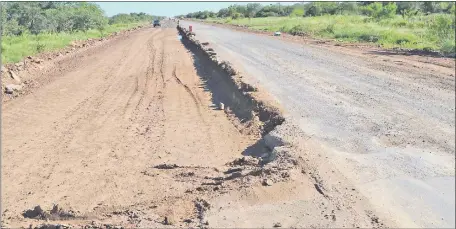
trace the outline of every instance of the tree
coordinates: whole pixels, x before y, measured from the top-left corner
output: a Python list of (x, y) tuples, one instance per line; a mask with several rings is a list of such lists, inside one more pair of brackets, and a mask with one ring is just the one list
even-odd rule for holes
[(320, 6), (319, 2), (312, 2), (314, 3), (310, 3), (308, 10), (306, 12), (306, 16), (320, 16), (322, 13), (321, 4)]
[(246, 10), (246, 15), (244, 16), (251, 18), (255, 16), (257, 12), (261, 10), (262, 9), (262, 5), (258, 3), (249, 3), (248, 5), (247, 3)]
[(397, 7), (397, 13), (401, 14), (403, 18), (407, 18), (413, 15), (416, 15), (419, 11), (419, 3), (415, 2), (398, 2), (396, 3)]
[(227, 8), (223, 8), (219, 10), (217, 14), (217, 17), (228, 17), (229, 15), (229, 10)]
[(422, 11), (426, 14), (433, 13), (436, 11), (437, 5), (436, 7), (437, 3), (435, 2), (423, 2), (422, 5)]
[(339, 4), (338, 2), (337, 8), (336, 10), (337, 14), (357, 14), (358, 12), (358, 5), (354, 2), (340, 2)]

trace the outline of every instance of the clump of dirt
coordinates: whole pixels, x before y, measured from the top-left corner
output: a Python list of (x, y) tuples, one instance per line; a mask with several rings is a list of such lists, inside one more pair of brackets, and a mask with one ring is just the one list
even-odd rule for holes
[(205, 222), (204, 223), (205, 212), (209, 210), (211, 206), (206, 200), (199, 198), (197, 198), (194, 202), (197, 213), (197, 217), (199, 221), (200, 225), (200, 229), (201, 228), (205, 227), (202, 225), (208, 225), (207, 221)]
[(245, 156), (247, 157), (242, 157), (234, 160), (234, 161), (227, 163), (227, 165), (232, 166), (255, 166), (259, 165), (260, 161), (258, 158), (256, 158), (249, 156)]
[(76, 212), (72, 210), (67, 210), (60, 207), (56, 204), (57, 205), (54, 205), (52, 209), (48, 211), (43, 210), (40, 205), (35, 206), (33, 209), (30, 209), (23, 212), (23, 217), (28, 218), (34, 219), (49, 220), (61, 220), (78, 219), (82, 219), (86, 217), (81, 216)]
[[(274, 160), (267, 162), (261, 158), (257, 158), (250, 156), (245, 156), (226, 163), (226, 167), (217, 169), (211, 168), (176, 166), (173, 170), (166, 169), (156, 175), (170, 175), (178, 181), (193, 184), (195, 188), (185, 192), (192, 194), (197, 193), (202, 194), (221, 193), (225, 193), (231, 190), (239, 190), (239, 189), (263, 184), (267, 180), (268, 185), (280, 182), (291, 180), (291, 175), (298, 167), (298, 161), (285, 151), (276, 154)], [(152, 168), (157, 169), (157, 165)]]
[(236, 186), (244, 187), (256, 184), (264, 184), (266, 179), (268, 185), (289, 180), (291, 177), (291, 172), (297, 169), (298, 165), (298, 161), (285, 151), (278, 153), (270, 153), (275, 155), (275, 159), (269, 162), (262, 158), (243, 157), (227, 164), (232, 166), (224, 173), (228, 175), (224, 180), (232, 180)]
[(72, 228), (71, 226), (62, 224), (42, 224), (33, 228), (36, 229), (67, 229)]

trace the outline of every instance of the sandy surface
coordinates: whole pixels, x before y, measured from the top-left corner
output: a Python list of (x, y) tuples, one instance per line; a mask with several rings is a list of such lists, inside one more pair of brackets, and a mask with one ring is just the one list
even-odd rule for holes
[(245, 75), (245, 80), (267, 89), (281, 104), (286, 109), (289, 128), (283, 128), (278, 132), (282, 137), (297, 136), (296, 131), (301, 134), (293, 139), (296, 145), (302, 145), (299, 154), (319, 165), (323, 180), (337, 186), (340, 180), (330, 173), (324, 174), (332, 166), (362, 193), (374, 207), (381, 219), (389, 220), (402, 227), (455, 227), (454, 211), (455, 137), (455, 78), (454, 59), (396, 55), (380, 50), (360, 49), (321, 44), (289, 42), (285, 39), (271, 37), (192, 22), (180, 22), (185, 26), (192, 25), (197, 38), (201, 41), (208, 42), (222, 59), (230, 61)]
[(25, 220), (18, 214), (37, 205), (49, 210), (54, 203), (97, 216), (134, 205), (151, 206), (166, 203), (162, 210), (173, 209), (175, 201), (189, 202), (191, 210), (175, 213), (182, 217), (190, 217), (193, 212), (193, 200), (184, 198), (185, 190), (194, 186), (189, 182), (170, 182), (168, 177), (157, 177), (147, 172), (152, 166), (165, 163), (189, 166), (217, 167), (240, 156), (241, 151), (255, 140), (240, 134), (223, 112), (210, 108), (210, 94), (199, 87), (201, 83), (194, 69), (191, 56), (179, 42), (175, 29), (147, 29), (111, 44), (100, 51), (71, 61), (77, 62), (80, 67), (61, 73), (51, 82), (41, 87), (32, 93), (3, 104), (2, 143), (2, 206), (5, 218), (12, 217), (9, 225)]

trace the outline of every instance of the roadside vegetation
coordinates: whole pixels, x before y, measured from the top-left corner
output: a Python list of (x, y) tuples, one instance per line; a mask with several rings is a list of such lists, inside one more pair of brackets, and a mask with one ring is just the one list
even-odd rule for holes
[(251, 29), (274, 32), (278, 31), (295, 35), (335, 39), (342, 42), (369, 42), (378, 44), (386, 48), (391, 48), (395, 47), (428, 51), (437, 51), (443, 54), (455, 56), (455, 2), (313, 2), (311, 3), (300, 3), (285, 6), (278, 4), (264, 5), (257, 3), (252, 3), (245, 5), (235, 5), (222, 9), (217, 12), (202, 11), (180, 16), (184, 17), (204, 20), (211, 22), (245, 26)]
[(0, 2), (1, 10), (1, 53), (2, 63), (12, 63), (17, 62), (27, 56), (36, 54), (41, 52), (63, 48), (76, 40), (83, 40), (91, 38), (101, 38), (122, 30), (132, 28), (145, 23), (149, 23), (155, 18), (163, 18), (142, 13), (119, 14), (112, 17), (107, 17), (103, 11), (97, 4), (80, 2)]

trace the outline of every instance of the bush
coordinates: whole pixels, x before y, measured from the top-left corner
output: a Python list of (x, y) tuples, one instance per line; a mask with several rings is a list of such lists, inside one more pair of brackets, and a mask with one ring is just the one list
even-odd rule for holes
[(452, 34), (454, 38), (454, 17), (449, 16), (445, 15), (439, 15), (434, 18), (429, 27), (431, 29), (429, 30), (432, 34), (441, 39), (446, 39), (451, 37)]
[(454, 39), (446, 39), (448, 40), (444, 40), (438, 50), (447, 55), (452, 55), (454, 56), (456, 52), (455, 41)]
[(290, 16), (299, 17), (303, 17), (305, 13), (303, 8), (294, 8), (293, 11), (292, 11)]
[(232, 17), (234, 19), (238, 19), (242, 17), (240, 13), (234, 13)]
[(365, 12), (374, 19), (379, 20), (387, 18), (392, 18), (396, 15), (397, 5), (394, 3), (388, 3), (388, 4), (384, 6), (380, 3), (376, 2), (369, 5), (365, 8)]

